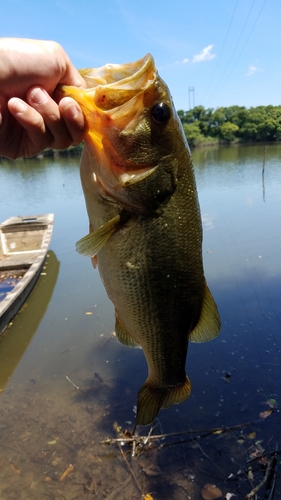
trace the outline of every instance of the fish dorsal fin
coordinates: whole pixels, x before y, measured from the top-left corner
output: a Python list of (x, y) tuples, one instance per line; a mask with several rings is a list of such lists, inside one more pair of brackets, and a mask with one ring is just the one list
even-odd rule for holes
[(89, 257), (94, 257), (101, 249), (106, 243), (112, 235), (119, 227), (121, 216), (117, 215), (98, 229), (92, 232), (78, 241), (76, 244), (76, 249), (81, 255)]
[(219, 334), (221, 324), (220, 323), (220, 318), (216, 304), (206, 282), (205, 281), (204, 287), (202, 307), (200, 317), (198, 323), (192, 331), (189, 336), (189, 341), (196, 343), (200, 343), (212, 340)]
[(115, 330), (116, 336), (119, 342), (124, 345), (130, 347), (135, 347), (139, 348), (141, 347), (131, 336), (128, 331), (120, 320), (116, 312), (115, 311), (116, 317)]

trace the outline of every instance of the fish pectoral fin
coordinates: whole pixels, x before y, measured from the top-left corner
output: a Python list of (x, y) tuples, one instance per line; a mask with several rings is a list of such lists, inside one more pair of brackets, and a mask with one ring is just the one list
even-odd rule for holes
[[(93, 255), (95, 256), (91, 257), (92, 264), (95, 270), (98, 266), (98, 260), (97, 255)], [(89, 233), (92, 233), (94, 231), (93, 227), (91, 223), (89, 223)]]
[(120, 320), (117, 314), (117, 312), (115, 312), (116, 316), (115, 330), (116, 336), (119, 342), (124, 345), (128, 347), (134, 347), (141, 348), (141, 347), (132, 337), (128, 331)]
[(152, 386), (149, 382), (146, 381), (139, 391), (137, 401), (137, 408), (136, 425), (147, 425), (153, 422), (161, 408), (167, 408), (174, 404), (178, 404), (186, 400), (190, 396), (191, 390), (191, 384), (189, 379), (186, 375), (185, 381), (181, 384), (165, 388)]
[(106, 243), (112, 235), (120, 226), (120, 222), (121, 218), (120, 215), (117, 215), (98, 229), (92, 232), (78, 241), (76, 244), (76, 248), (77, 252), (84, 256), (90, 257), (94, 257), (101, 249)]
[(190, 341), (196, 343), (201, 343), (212, 340), (219, 334), (221, 325), (220, 322), (220, 318), (217, 306), (209, 289), (205, 281), (204, 287), (202, 307), (200, 317), (198, 322), (194, 329), (190, 332), (189, 339)]

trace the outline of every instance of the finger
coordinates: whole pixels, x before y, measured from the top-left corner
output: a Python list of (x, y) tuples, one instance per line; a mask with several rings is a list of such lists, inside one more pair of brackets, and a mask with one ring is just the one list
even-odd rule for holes
[(36, 130), (40, 133), (43, 134), (47, 131), (42, 116), (34, 109), (26, 103), (26, 102), (19, 98), (12, 98), (8, 101), (7, 105), (10, 112), (25, 129), (29, 131)]
[(65, 122), (70, 135), (72, 139), (72, 145), (76, 145), (82, 142), (84, 138), (86, 127), (85, 119), (80, 107), (75, 100), (69, 97), (66, 97), (61, 99), (59, 103), (59, 109), (62, 116)]
[(77, 87), (86, 88), (87, 86), (86, 82), (85, 81), (71, 62), (70, 63), (67, 69), (66, 75), (62, 78), (60, 83), (67, 85), (73, 85)]
[(60, 113), (58, 105), (43, 88), (37, 87), (33, 87), (27, 93), (27, 99), (29, 103), (42, 117), (48, 130), (52, 134), (53, 140), (50, 145), (50, 146), (56, 149), (65, 149), (72, 144), (72, 138), (64, 121)]
[(21, 99), (17, 98), (11, 98), (7, 104), (10, 113), (22, 127), (23, 131), (21, 135), (21, 142), (18, 146), (18, 153), (15, 157), (24, 156), (32, 156), (38, 153), (47, 147), (53, 140), (52, 134), (48, 130), (45, 125), (43, 118), (38, 112)]

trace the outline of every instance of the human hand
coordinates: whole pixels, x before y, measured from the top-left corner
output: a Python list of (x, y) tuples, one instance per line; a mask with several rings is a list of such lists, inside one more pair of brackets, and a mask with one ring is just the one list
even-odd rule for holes
[(74, 85), (78, 87), (86, 87), (86, 83), (72, 64), (69, 58), (61, 46), (55, 42), (24, 39), (0, 38), (0, 155), (13, 159), (34, 156), (47, 147), (58, 149), (64, 149), (71, 145), (79, 144), (83, 140), (84, 130), (84, 118), (80, 107), (72, 98), (64, 97), (57, 103), (55, 99), (55, 89), (58, 84)]

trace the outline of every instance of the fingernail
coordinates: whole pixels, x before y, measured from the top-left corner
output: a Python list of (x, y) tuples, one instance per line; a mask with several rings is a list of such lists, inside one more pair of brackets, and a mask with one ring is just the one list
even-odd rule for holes
[(43, 90), (40, 88), (34, 88), (30, 93), (30, 100), (35, 104), (42, 104), (48, 101), (48, 94)]
[(80, 110), (79, 109), (76, 105), (71, 103), (65, 108), (64, 112), (64, 116), (68, 119), (74, 119), (77, 117)]
[(27, 106), (25, 102), (17, 98), (14, 98), (13, 101), (14, 111), (17, 113), (23, 113), (27, 108)]

